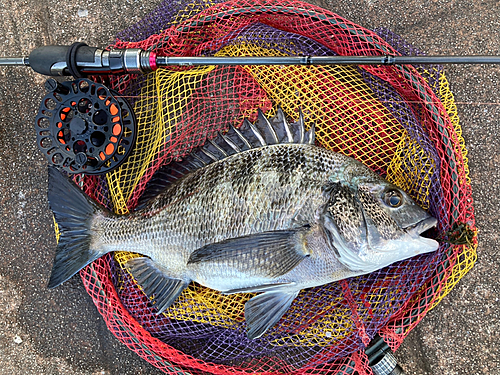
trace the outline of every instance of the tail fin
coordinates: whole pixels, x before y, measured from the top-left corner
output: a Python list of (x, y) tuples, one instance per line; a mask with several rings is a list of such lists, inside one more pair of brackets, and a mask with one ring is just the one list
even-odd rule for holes
[(60, 235), (48, 288), (55, 288), (70, 278), (80, 270), (106, 253), (90, 249), (91, 236), (90, 225), (95, 214), (106, 210), (94, 202), (77, 187), (73, 182), (54, 167), (48, 167), (48, 196), (49, 204), (60, 230)]

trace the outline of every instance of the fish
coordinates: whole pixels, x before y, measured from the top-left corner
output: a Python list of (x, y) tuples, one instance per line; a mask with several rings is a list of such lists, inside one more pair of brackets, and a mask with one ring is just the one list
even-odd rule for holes
[(306, 131), (303, 112), (295, 122), (288, 122), (279, 108), (275, 117), (268, 118), (259, 110), (255, 123), (245, 120), (239, 128), (231, 126), (227, 132), (218, 134), (181, 160), (174, 161), (159, 169), (149, 182), (136, 210), (124, 215), (116, 215), (88, 197), (73, 182), (53, 166), (48, 169), (48, 202), (61, 231), (48, 288), (56, 287), (70, 278), (87, 265), (109, 252), (126, 251), (142, 255), (127, 261), (125, 265), (145, 293), (153, 299), (158, 315), (168, 309), (192, 281), (225, 294), (259, 293), (245, 303), (246, 333), (249, 339), (259, 338), (279, 322), (301, 290), (372, 272), (407, 258), (437, 250), (439, 242), (422, 234), (437, 225), (437, 220), (416, 204), (408, 194), (353, 158), (315, 145), (315, 126)]

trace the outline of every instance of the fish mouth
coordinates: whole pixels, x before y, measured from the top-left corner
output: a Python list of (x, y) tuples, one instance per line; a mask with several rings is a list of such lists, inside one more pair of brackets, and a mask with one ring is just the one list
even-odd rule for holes
[(423, 233), (437, 225), (437, 221), (438, 220), (433, 217), (428, 217), (413, 225), (403, 228), (409, 233), (419, 236)]
[[(428, 231), (437, 225), (437, 220), (433, 217), (428, 217), (413, 225), (406, 228), (407, 233), (417, 238), (420, 245), (418, 253), (425, 253), (437, 250), (439, 247), (439, 243), (434, 239), (428, 237), (436, 237), (432, 234), (435, 234), (434, 231)], [(425, 237), (421, 235), (425, 233)]]

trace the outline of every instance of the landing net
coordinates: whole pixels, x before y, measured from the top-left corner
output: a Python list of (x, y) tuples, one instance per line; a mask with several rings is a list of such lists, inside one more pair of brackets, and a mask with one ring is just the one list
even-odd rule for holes
[[(397, 263), (373, 273), (302, 291), (279, 323), (258, 340), (246, 339), (243, 307), (252, 294), (224, 295), (193, 283), (165, 313), (157, 316), (154, 306), (124, 267), (125, 261), (138, 255), (122, 252), (105, 256), (80, 272), (85, 286), (112, 333), (141, 357), (168, 373), (191, 374), (259, 374), (282, 373), (371, 374), (363, 349), (378, 332), (394, 350), (425, 315), (448, 293), (475, 262), (477, 242), (466, 154), (454, 100), (442, 67), (434, 66), (278, 66), (191, 67), (160, 68), (149, 75), (112, 76), (109, 85), (132, 104), (138, 121), (138, 139), (134, 152), (119, 169), (104, 176), (81, 176), (86, 193), (120, 214), (133, 210), (148, 181), (159, 167), (184, 155), (230, 125), (239, 126), (245, 117), (255, 121), (258, 108), (273, 116), (280, 105), (291, 121), (296, 121), (301, 108), (307, 125), (316, 124), (317, 145), (354, 157), (407, 192), (437, 219), (441, 243), (439, 251)], [(114, 47), (147, 49), (166, 56), (188, 56), (415, 55), (421, 53), (389, 30), (367, 30), (329, 11), (298, 1), (165, 1), (156, 10), (142, 21), (119, 34)]]

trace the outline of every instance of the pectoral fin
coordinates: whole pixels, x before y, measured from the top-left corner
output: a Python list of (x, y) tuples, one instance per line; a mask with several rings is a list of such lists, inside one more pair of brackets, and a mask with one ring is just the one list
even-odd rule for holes
[(245, 305), (245, 316), (247, 327), (247, 335), (249, 339), (254, 339), (263, 335), (266, 331), (277, 323), (289, 308), (294, 299), (298, 295), (299, 291), (283, 292), (266, 292), (250, 299)]
[(294, 268), (306, 257), (310, 255), (309, 250), (305, 247), (304, 234), (310, 228), (305, 227), (295, 230), (289, 230), (260, 233), (227, 240), (217, 243), (208, 245), (193, 252), (190, 257), (188, 264), (204, 262), (210, 262), (222, 264), (248, 274), (257, 274), (272, 278), (278, 277), (285, 274)]
[(177, 298), (188, 285), (187, 281), (168, 277), (159, 265), (149, 258), (143, 257), (128, 260), (126, 266), (148, 297), (153, 297), (156, 302), (157, 314), (161, 313), (171, 306)]

